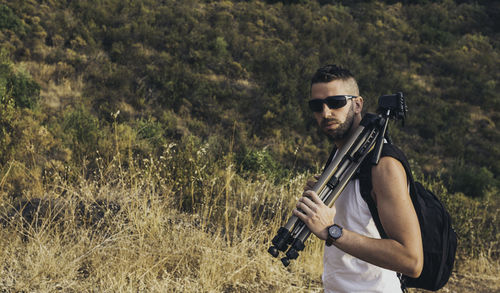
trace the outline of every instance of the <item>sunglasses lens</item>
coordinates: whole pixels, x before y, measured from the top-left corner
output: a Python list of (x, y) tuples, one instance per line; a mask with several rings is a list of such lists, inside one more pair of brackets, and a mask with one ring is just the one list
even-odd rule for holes
[(323, 100), (319, 99), (314, 99), (316, 100), (311, 100), (308, 102), (309, 104), (310, 109), (314, 112), (321, 112), (323, 109)]
[(327, 104), (330, 109), (336, 109), (344, 107), (347, 103), (347, 100), (345, 96), (340, 97), (334, 96), (336, 97), (329, 97), (325, 99), (326, 104)]
[(338, 109), (344, 107), (347, 103), (347, 97), (345, 96), (331, 96), (324, 99), (316, 99), (308, 101), (310, 109), (314, 112), (322, 112), (323, 110), (323, 106), (324, 102), (330, 109)]

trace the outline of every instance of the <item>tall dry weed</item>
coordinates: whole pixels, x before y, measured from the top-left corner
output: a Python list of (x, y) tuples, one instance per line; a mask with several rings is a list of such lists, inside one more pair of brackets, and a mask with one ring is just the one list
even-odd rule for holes
[[(170, 162), (164, 158), (135, 161), (136, 172), (120, 169), (116, 160), (105, 167), (103, 163), (91, 176), (79, 176), (76, 182), (67, 182), (63, 176), (50, 180), (34, 193), (28, 192), (30, 200), (21, 207), (7, 197), (2, 197), (2, 222), (0, 246), (1, 250), (0, 289), (8, 291), (47, 292), (181, 292), (264, 291), (305, 292), (320, 290), (321, 252), (319, 242), (312, 241), (299, 261), (308, 264), (283, 268), (279, 260), (272, 259), (266, 251), (274, 232), (279, 228), (283, 219), (290, 213), (294, 198), (302, 187), (303, 177), (293, 180), (286, 186), (277, 186), (264, 180), (249, 182), (238, 176), (229, 164), (214, 174), (204, 174), (208, 186), (201, 188), (193, 184), (194, 191), (181, 196), (203, 196), (191, 213), (179, 212), (179, 190), (175, 189), (175, 178), (157, 176), (165, 173)], [(31, 203), (39, 204), (28, 220), (23, 212)], [(101, 203), (112, 203), (120, 209), (112, 209)], [(98, 207), (97, 215), (92, 214), (93, 207)]]
[[(171, 144), (166, 147), (162, 156), (138, 159), (132, 159), (132, 154), (122, 155), (120, 148), (110, 161), (98, 158), (94, 164), (97, 170), (66, 170), (69, 174), (56, 173), (47, 174), (29, 189), (23, 191), (21, 198), (9, 198), (1, 188), (0, 231), (0, 289), (9, 292), (229, 292), (321, 292), (321, 283), (323, 242), (314, 237), (307, 241), (306, 248), (290, 266), (285, 268), (267, 253), (272, 238), (280, 226), (287, 220), (309, 174), (299, 174), (280, 185), (263, 177), (244, 179), (235, 171), (230, 155), (213, 161), (202, 147), (187, 149)], [(491, 255), (484, 254), (482, 258), (461, 258), (455, 276), (471, 277), (462, 273), (471, 270), (473, 275), (494, 276), (498, 271), (498, 264), (491, 260)], [(5, 166), (0, 184), (7, 184), (13, 167)], [(488, 288), (498, 288), (498, 280), (488, 276)], [(450, 287), (462, 283), (453, 276)]]

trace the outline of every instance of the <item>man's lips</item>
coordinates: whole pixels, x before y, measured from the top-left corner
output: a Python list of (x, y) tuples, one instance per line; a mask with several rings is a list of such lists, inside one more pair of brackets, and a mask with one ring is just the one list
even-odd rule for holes
[(322, 123), (322, 127), (327, 128), (329, 128), (336, 125), (340, 124), (339, 121), (335, 120), (323, 120)]

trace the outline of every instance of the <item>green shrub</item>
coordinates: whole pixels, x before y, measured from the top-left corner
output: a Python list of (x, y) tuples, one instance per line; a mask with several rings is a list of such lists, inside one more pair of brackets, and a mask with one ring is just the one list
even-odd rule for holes
[(40, 91), (40, 87), (28, 74), (23, 72), (20, 72), (16, 74), (11, 74), (8, 79), (8, 83), (7, 84), (10, 89), (16, 105), (17, 107), (24, 108), (34, 109), (38, 104)]
[(7, 29), (11, 30), (15, 32), (20, 33), (24, 32), (25, 29), (23, 23), (8, 6), (1, 4), (0, 5), (0, 30)]
[(275, 159), (276, 155), (272, 153), (265, 148), (258, 150), (251, 150), (247, 151), (243, 156), (239, 155), (239, 160), (240, 172), (246, 177), (264, 177), (271, 181), (278, 183), (282, 182), (290, 176), (290, 171), (283, 168), (281, 164)]
[(156, 149), (160, 149), (166, 142), (164, 135), (164, 131), (163, 126), (159, 122), (154, 119), (149, 118), (148, 120), (143, 119), (138, 122), (138, 138), (146, 140)]
[(12, 138), (15, 120), (19, 115), (19, 111), (16, 107), (16, 102), (13, 96), (13, 91), (15, 90), (10, 83), (11, 77), (13, 76), (12, 65), (10, 60), (3, 49), (0, 53), (0, 164), (4, 164), (8, 161), (11, 149), (14, 148)]
[(0, 52), (0, 94), (3, 99), (7, 97), (13, 101), (16, 107), (23, 108), (35, 109), (38, 104), (40, 96), (40, 86), (32, 78), (29, 74), (22, 69), (17, 68), (16, 70), (5, 49)]
[(496, 185), (496, 181), (491, 171), (484, 167), (468, 166), (462, 163), (456, 163), (451, 169), (448, 175), (448, 179), (451, 192), (455, 193), (460, 192), (472, 197), (483, 197), (490, 188)]
[(96, 117), (94, 117), (86, 108), (80, 107), (70, 111), (65, 114), (62, 122), (65, 139), (64, 142), (73, 150), (74, 158), (78, 160), (88, 156), (94, 156), (95, 152), (97, 149), (97, 145), (99, 134), (99, 123)]

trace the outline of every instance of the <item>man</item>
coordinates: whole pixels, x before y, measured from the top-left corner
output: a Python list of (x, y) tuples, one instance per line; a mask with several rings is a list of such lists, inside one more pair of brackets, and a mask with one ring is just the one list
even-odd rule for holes
[[(325, 241), (323, 284), (326, 292), (401, 292), (400, 283), (395, 271), (413, 277), (419, 277), (423, 266), (423, 250), (418, 220), (408, 190), (408, 184), (404, 168), (399, 161), (391, 157), (382, 157), (378, 165), (372, 167), (372, 180), (373, 188), (371, 194), (376, 204), (381, 223), (389, 239), (381, 239), (366, 202), (362, 198), (358, 179), (351, 180), (331, 209), (323, 203), (312, 189), (314, 181), (309, 181), (293, 213), (303, 221), (315, 235)], [(321, 130), (330, 137), (339, 149), (360, 124), (363, 105), (363, 99), (359, 94), (357, 83), (352, 74), (347, 70), (334, 65), (327, 65), (317, 70), (311, 81), (311, 95), (309, 103), (314, 116)]]

